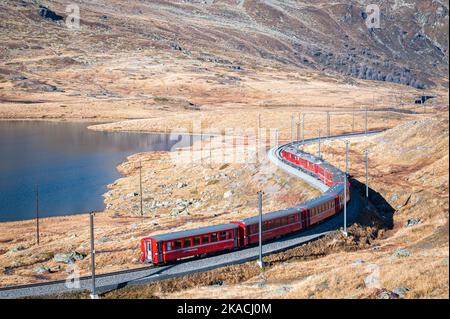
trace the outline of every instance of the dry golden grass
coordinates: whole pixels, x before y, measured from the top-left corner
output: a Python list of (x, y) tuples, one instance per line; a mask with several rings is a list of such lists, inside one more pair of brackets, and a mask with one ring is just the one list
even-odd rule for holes
[[(162, 298), (336, 298), (374, 298), (379, 287), (391, 290), (402, 287), (410, 289), (404, 293), (404, 298), (449, 298), (448, 247), (448, 156), (448, 116), (440, 119), (430, 118), (408, 123), (393, 130), (374, 137), (352, 139), (350, 157), (350, 172), (356, 179), (363, 180), (364, 172), (361, 155), (363, 150), (367, 148), (371, 149), (370, 166), (370, 187), (379, 192), (395, 210), (394, 217), (394, 228), (372, 242), (370, 248), (364, 248), (355, 252), (329, 252), (319, 259), (307, 260), (294, 258), (280, 263), (276, 262), (260, 276), (256, 276), (236, 284), (225, 285), (220, 287), (202, 285), (189, 289), (176, 292), (160, 292), (155, 295)], [(327, 143), (323, 149), (324, 157), (342, 168), (344, 161), (342, 154), (343, 147), (336, 143)], [(407, 228), (403, 227), (406, 220), (413, 217), (423, 219), (421, 224)], [(410, 252), (410, 256), (396, 258), (392, 255), (400, 248), (405, 248)], [(379, 278), (374, 285), (366, 284), (365, 280), (371, 275)], [(398, 163), (399, 167), (392, 171), (392, 162)], [(316, 146), (312, 145), (306, 148), (310, 151), (315, 150)]]

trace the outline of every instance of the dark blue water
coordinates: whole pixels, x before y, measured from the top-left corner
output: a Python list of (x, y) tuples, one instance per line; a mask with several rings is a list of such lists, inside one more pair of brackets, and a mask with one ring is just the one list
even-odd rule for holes
[(81, 123), (66, 123), (27, 121), (0, 121), (0, 221), (24, 220), (34, 218), (36, 214), (36, 184), (39, 190), (39, 215), (43, 217), (81, 213), (105, 209), (102, 195), (107, 191), (107, 185), (120, 177), (116, 167), (125, 160), (127, 156), (144, 151), (153, 151), (170, 150), (176, 143), (176, 147), (192, 145), (193, 141), (201, 138), (180, 135), (96, 132), (85, 128), (91, 124)]

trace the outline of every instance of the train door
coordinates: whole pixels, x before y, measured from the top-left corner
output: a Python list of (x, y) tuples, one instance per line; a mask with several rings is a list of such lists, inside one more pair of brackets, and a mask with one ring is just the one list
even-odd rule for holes
[(238, 238), (239, 240), (238, 232), (238, 228), (236, 228), (233, 230), (234, 242), (234, 247), (238, 247), (239, 246), (239, 242)]
[(164, 262), (163, 259), (163, 244), (162, 242), (158, 242), (157, 244), (158, 258), (158, 264)]
[(304, 229), (308, 228), (310, 224), (309, 217), (309, 211), (307, 210), (303, 210), (301, 213), (301, 221), (302, 229)]
[(152, 263), (153, 261), (152, 244), (152, 241), (150, 240), (145, 240), (146, 259), (145, 261), (149, 263)]
[(306, 222), (308, 228), (310, 225), (310, 210), (307, 210), (306, 213)]

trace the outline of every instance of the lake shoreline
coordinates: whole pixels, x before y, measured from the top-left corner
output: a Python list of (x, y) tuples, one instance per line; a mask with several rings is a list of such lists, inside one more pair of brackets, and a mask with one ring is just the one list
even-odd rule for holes
[[(106, 132), (102, 135), (98, 131), (87, 129), (92, 122), (75, 122), (18, 120), (12, 121), (2, 120), (0, 124), (0, 130), (4, 133), (3, 145), (8, 155), (3, 164), (3, 174), (6, 181), (0, 187), (4, 192), (4, 198), (0, 203), (3, 211), (1, 223), (14, 221), (33, 220), (35, 210), (34, 206), (35, 186), (35, 179), (43, 181), (39, 182), (40, 206), (41, 219), (54, 216), (85, 214), (90, 211), (103, 211), (105, 207), (105, 195), (108, 191), (108, 185), (113, 184), (123, 177), (118, 168), (130, 156), (143, 152), (170, 150), (173, 144), (188, 146), (200, 137), (187, 134), (173, 135), (159, 133), (117, 132)], [(46, 189), (52, 189), (53, 193), (63, 187), (66, 193), (72, 188), (83, 192), (84, 196), (79, 198), (79, 204), (75, 205), (79, 208), (94, 200), (95, 204), (92, 208), (77, 210), (70, 210), (70, 200), (74, 202), (76, 194), (68, 193), (64, 196), (55, 194), (46, 196)], [(26, 148), (30, 158), (17, 161), (15, 157), (21, 157)], [(8, 178), (17, 181), (11, 185), (5, 183)], [(17, 211), (21, 212), (19, 217), (7, 212)], [(82, 189), (87, 182), (92, 191)], [(33, 174), (43, 175), (40, 177), (27, 177)], [(42, 158), (50, 157), (50, 163)], [(56, 207), (65, 207), (62, 212)], [(27, 165), (22, 173), (22, 165)], [(100, 165), (101, 171), (94, 169)], [(63, 198), (63, 202), (59, 202), (57, 198)], [(84, 204), (86, 197), (89, 202)], [(66, 170), (69, 175), (63, 175)], [(27, 182), (22, 180), (32, 178)], [(58, 127), (51, 124), (56, 122)], [(49, 173), (40, 173), (41, 170)], [(34, 156), (33, 149), (37, 152)], [(25, 192), (21, 188), (26, 187)], [(17, 204), (17, 210), (13, 209)], [(37, 158), (37, 162), (32, 158)]]

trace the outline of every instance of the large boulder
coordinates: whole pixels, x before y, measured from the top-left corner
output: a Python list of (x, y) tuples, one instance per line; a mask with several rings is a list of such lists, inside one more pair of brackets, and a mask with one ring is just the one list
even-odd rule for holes
[(55, 255), (54, 257), (54, 261), (57, 262), (69, 264), (76, 262), (77, 260), (81, 260), (85, 258), (86, 256), (78, 252), (74, 251), (73, 252), (65, 253), (60, 253)]

